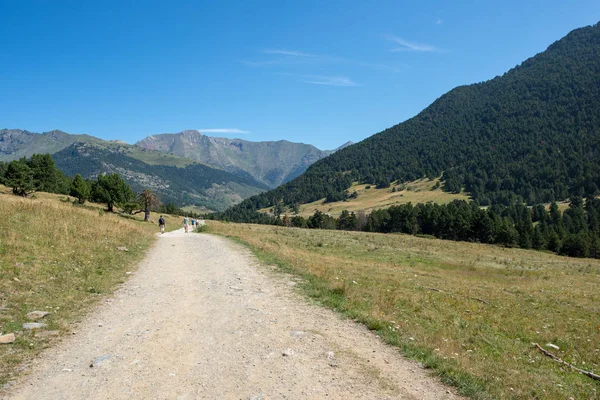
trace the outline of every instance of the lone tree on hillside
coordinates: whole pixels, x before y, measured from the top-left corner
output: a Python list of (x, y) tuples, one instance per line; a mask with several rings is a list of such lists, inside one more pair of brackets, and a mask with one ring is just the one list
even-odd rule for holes
[(99, 175), (96, 182), (93, 187), (92, 194), (93, 199), (98, 202), (102, 202), (107, 204), (107, 208), (109, 212), (114, 212), (114, 205), (121, 207), (132, 200), (134, 197), (133, 191), (120, 175), (115, 173), (116, 174)]
[(90, 197), (91, 192), (89, 184), (84, 180), (80, 174), (77, 174), (73, 181), (71, 185), (70, 191), (70, 195), (76, 197), (79, 204), (84, 204)]
[(26, 197), (29, 193), (33, 192), (35, 188), (33, 176), (33, 172), (29, 166), (22, 160), (10, 162), (7, 167), (4, 178), (6, 186), (12, 187), (12, 190), (15, 195)]
[(144, 221), (149, 221), (150, 217), (150, 211), (157, 209), (160, 205), (160, 201), (156, 194), (150, 190), (146, 188), (142, 193), (138, 195), (138, 200), (144, 212)]

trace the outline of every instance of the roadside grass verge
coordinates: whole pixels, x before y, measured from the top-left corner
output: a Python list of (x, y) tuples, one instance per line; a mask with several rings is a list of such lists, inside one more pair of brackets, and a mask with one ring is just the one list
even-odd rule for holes
[(596, 260), (566, 258), (547, 253), (402, 235), (300, 229), (246, 224), (230, 224), (208, 220), (209, 232), (233, 238), (245, 244), (265, 263), (278, 265), (282, 271), (303, 277), (302, 291), (316, 301), (366, 325), (408, 357), (418, 360), (463, 394), (475, 399), (513, 399), (598, 398), (600, 390), (598, 382), (557, 364), (533, 348), (532, 341), (544, 346), (549, 343), (559, 346), (560, 350), (549, 349), (563, 359), (583, 369), (598, 373), (600, 361), (600, 262)]
[[(34, 199), (22, 198), (6, 193), (10, 190), (0, 186), (0, 333), (15, 333), (17, 338), (13, 344), (0, 344), (0, 388), (8, 381), (14, 379), (23, 366), (42, 350), (64, 335), (71, 332), (74, 324), (104, 295), (112, 292), (118, 284), (126, 280), (128, 271), (134, 271), (137, 263), (144, 255), (158, 230), (158, 225), (140, 222), (144, 215), (138, 215), (133, 219), (126, 219), (114, 214), (104, 212), (101, 205), (93, 204), (74, 206), (70, 197), (37, 192)], [(52, 313), (39, 321), (48, 325), (42, 331), (59, 331), (56, 336), (39, 336), (39, 332), (23, 331), (22, 324), (28, 321), (25, 314), (35, 310), (46, 311)], [(167, 226), (173, 229), (179, 228), (179, 218), (168, 217)], [(116, 249), (122, 246), (128, 251)]]

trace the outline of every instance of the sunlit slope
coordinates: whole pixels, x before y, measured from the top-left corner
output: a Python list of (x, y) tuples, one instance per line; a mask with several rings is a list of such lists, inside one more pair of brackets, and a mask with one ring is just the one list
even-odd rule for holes
[[(393, 183), (387, 188), (378, 189), (375, 185), (371, 185), (354, 183), (347, 191), (352, 194), (356, 192), (356, 196), (345, 201), (327, 202), (325, 198), (309, 203), (300, 205), (298, 215), (309, 216), (318, 211), (337, 217), (343, 210), (354, 212), (364, 211), (368, 213), (375, 209), (387, 208), (391, 206), (410, 203), (414, 204), (432, 202), (439, 204), (444, 204), (456, 200), (468, 200), (469, 198), (464, 192), (456, 194), (445, 192), (440, 187), (438, 178), (432, 180), (423, 179), (403, 184)], [(258, 211), (269, 213), (271, 208), (265, 208)], [(289, 206), (286, 211), (289, 214), (295, 214)]]

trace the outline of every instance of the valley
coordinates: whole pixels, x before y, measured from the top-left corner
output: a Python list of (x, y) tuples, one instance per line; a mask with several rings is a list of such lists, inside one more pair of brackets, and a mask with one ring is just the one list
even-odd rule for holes
[[(105, 3), (84, 2), (77, 7), (58, 7), (50, 2), (6, 7), (0, 15), (0, 40), (8, 62), (0, 63), (0, 76), (7, 76), (0, 109), (2, 125), (40, 130), (0, 129), (0, 397), (15, 399), (275, 398), (324, 399), (600, 399), (600, 21), (600, 7), (592, 1), (573, 4), (550, 0), (541, 7), (511, 0), (474, 6), (468, 2), (428, 5), (393, 2), (355, 2), (342, 9), (333, 3), (213, 4), (172, 4), (141, 8), (109, 0)], [(113, 140), (49, 129), (58, 126), (74, 132), (95, 132)], [(166, 217), (166, 233), (158, 233), (159, 214)]]

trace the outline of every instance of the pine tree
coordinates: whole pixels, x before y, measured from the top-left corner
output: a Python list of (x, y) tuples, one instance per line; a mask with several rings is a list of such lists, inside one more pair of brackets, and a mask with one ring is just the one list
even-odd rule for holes
[(25, 197), (35, 189), (33, 174), (31, 169), (23, 159), (18, 161), (13, 161), (8, 164), (5, 174), (4, 179), (6, 186), (12, 187), (13, 194)]
[(96, 183), (93, 187), (92, 195), (95, 201), (105, 203), (107, 204), (107, 208), (109, 212), (113, 212), (115, 205), (123, 207), (122, 206), (129, 202), (134, 198), (134, 194), (131, 189), (119, 174), (111, 174), (107, 175), (99, 175)]
[(80, 204), (84, 204), (86, 200), (90, 199), (90, 194), (91, 192), (89, 184), (84, 180), (80, 174), (77, 174), (72, 183), (70, 191), (70, 195), (77, 198), (77, 202)]

